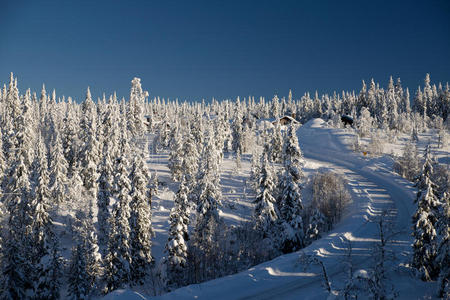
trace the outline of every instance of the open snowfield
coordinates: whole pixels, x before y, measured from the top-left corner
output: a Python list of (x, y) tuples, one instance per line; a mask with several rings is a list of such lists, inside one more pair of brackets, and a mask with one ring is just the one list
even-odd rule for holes
[[(363, 275), (374, 267), (374, 249), (379, 240), (379, 233), (377, 221), (384, 214), (386, 234), (389, 238), (389, 258), (386, 263), (387, 273), (387, 283), (395, 283), (393, 292), (401, 299), (427, 299), (435, 297), (435, 284), (422, 282), (414, 276), (409, 268), (404, 266), (409, 263), (412, 249), (411, 219), (414, 209), (415, 188), (408, 182), (392, 172), (392, 158), (386, 155), (378, 157), (366, 157), (350, 150), (354, 132), (350, 129), (330, 129), (322, 119), (314, 119), (298, 129), (298, 139), (306, 160), (305, 174), (309, 175), (320, 170), (331, 170), (344, 176), (347, 180), (353, 199), (343, 218), (332, 231), (324, 237), (298, 252), (281, 256), (237, 274), (195, 285), (191, 285), (157, 297), (146, 296), (150, 299), (325, 299), (342, 293), (351, 266), (354, 273)], [(221, 214), (228, 224), (238, 224), (249, 219), (252, 212), (251, 200), (253, 195), (245, 180), (249, 176), (250, 162), (248, 157), (243, 157), (242, 170), (237, 170), (233, 159), (225, 159), (222, 167), (221, 182), (224, 199)], [(167, 239), (168, 217), (176, 185), (171, 182), (165, 163), (168, 157), (151, 155), (149, 162), (150, 170), (158, 172), (159, 179), (163, 184), (157, 197), (153, 198), (153, 226), (157, 235), (153, 241), (153, 254), (157, 262), (163, 255), (164, 245)], [(323, 263), (330, 278), (332, 292), (328, 293), (323, 286), (322, 270), (318, 264), (307, 263), (306, 257), (316, 257)], [(116, 291), (105, 299), (142, 299), (142, 296), (129, 291)], [(448, 157), (448, 149), (444, 148), (440, 153), (440, 157), (444, 162)], [(395, 149), (402, 149), (401, 145), (388, 145), (387, 149), (388, 153)], [(351, 256), (348, 254), (351, 244)], [(363, 299), (365, 294), (361, 291)]]

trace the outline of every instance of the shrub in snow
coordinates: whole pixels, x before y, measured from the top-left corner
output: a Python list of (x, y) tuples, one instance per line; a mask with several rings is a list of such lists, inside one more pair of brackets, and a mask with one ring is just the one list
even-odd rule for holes
[(383, 154), (384, 148), (384, 140), (381, 136), (379, 132), (374, 132), (371, 134), (371, 138), (368, 146), (368, 150), (371, 154), (375, 155), (379, 155)]
[(351, 200), (350, 194), (346, 188), (346, 181), (340, 176), (332, 172), (328, 172), (323, 174), (319, 173), (313, 176), (313, 192), (312, 207), (316, 208), (324, 215), (326, 223), (326, 230), (330, 230), (334, 224), (340, 220), (345, 207)]

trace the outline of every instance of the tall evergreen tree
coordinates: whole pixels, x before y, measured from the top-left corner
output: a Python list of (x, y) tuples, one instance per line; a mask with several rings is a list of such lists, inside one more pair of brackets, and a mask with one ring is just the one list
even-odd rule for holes
[(185, 135), (183, 142), (183, 146), (182, 151), (184, 155), (182, 162), (182, 166), (183, 174), (186, 178), (186, 184), (190, 190), (192, 185), (195, 180), (196, 173), (198, 169), (198, 163), (199, 157), (196, 145), (194, 139), (188, 128), (188, 132)]
[(165, 262), (166, 268), (166, 285), (169, 290), (182, 286), (186, 280), (187, 256), (187, 243), (189, 239), (188, 231), (189, 217), (189, 212), (188, 189), (185, 178), (183, 177), (175, 198), (175, 205), (169, 216), (170, 224), (168, 240), (165, 247), (165, 251), (167, 255)]
[(50, 183), (52, 195), (54, 202), (58, 203), (62, 203), (66, 197), (67, 189), (67, 180), (68, 164), (64, 156), (62, 144), (60, 136), (57, 130), (55, 133), (50, 155)]
[(102, 271), (101, 268), (101, 257), (98, 250), (97, 240), (92, 220), (92, 201), (89, 207), (89, 214), (79, 210), (76, 215), (76, 221), (74, 230), (76, 234), (76, 243), (72, 249), (72, 253), (70, 261), (70, 269), (68, 281), (69, 287), (67, 296), (71, 299), (90, 299), (95, 293), (98, 288), (98, 281)]
[(218, 209), (221, 204), (220, 175), (219, 177), (218, 154), (210, 131), (204, 148), (197, 178), (196, 198), (197, 210), (195, 226), (190, 245), (194, 257), (190, 262), (198, 265), (196, 268), (202, 272), (194, 277), (194, 281), (209, 279), (214, 277), (213, 274), (217, 271), (214, 265), (218, 263), (216, 257), (218, 247), (217, 240), (220, 226), (222, 222), (219, 217), (219, 213)]
[(284, 173), (280, 183), (280, 194), (278, 204), (281, 217), (281, 223), (283, 230), (283, 235), (281, 241), (281, 248), (283, 252), (289, 252), (297, 250), (304, 246), (304, 238), (303, 221), (301, 215), (303, 207), (302, 203), (299, 183), (303, 176), (302, 168), (303, 166), (303, 159), (301, 151), (299, 147), (294, 125), (291, 125), (286, 135), (283, 148), (284, 166)]
[(143, 91), (141, 85), (140, 78), (134, 78), (132, 81), (132, 85), (130, 95), (130, 99), (129, 103), (127, 120), (128, 122), (128, 128), (132, 136), (138, 135), (142, 134), (144, 129), (143, 119), (143, 108), (145, 100), (147, 93)]
[(441, 200), (442, 204), (437, 224), (437, 248), (436, 263), (440, 268), (439, 272), (438, 283), (438, 296), (442, 298), (449, 297), (450, 295), (450, 194), (445, 193)]
[(272, 137), (270, 145), (271, 145), (270, 150), (270, 155), (271, 153), (270, 160), (273, 162), (281, 162), (282, 160), (283, 140), (283, 136), (281, 130), (281, 126), (279, 120), (276, 120), (274, 129), (273, 130)]
[(105, 268), (105, 273), (107, 288), (110, 291), (128, 285), (131, 280), (131, 267), (132, 257), (130, 239), (130, 221), (131, 213), (130, 204), (132, 199), (130, 195), (131, 189), (131, 183), (129, 178), (128, 167), (129, 163), (127, 158), (128, 146), (126, 131), (123, 131), (121, 141), (121, 151), (123, 154), (117, 159), (115, 167), (115, 180), (117, 204), (115, 204), (110, 222), (111, 229), (109, 234)]
[(99, 230), (99, 240), (100, 246), (106, 246), (109, 234), (110, 227), (109, 220), (111, 216), (110, 211), (111, 200), (113, 199), (114, 189), (114, 181), (113, 175), (114, 171), (113, 166), (108, 148), (107, 146), (104, 150), (103, 158), (101, 163), (99, 167), (100, 175), (98, 181), (98, 189), (97, 200), (98, 212), (97, 214)]
[(274, 196), (276, 189), (276, 184), (273, 173), (273, 167), (268, 163), (267, 153), (264, 153), (261, 162), (260, 179), (259, 177), (258, 193), (254, 201), (255, 205), (254, 214), (256, 224), (255, 225), (256, 228), (263, 233), (263, 238), (272, 238), (273, 231), (279, 216), (279, 213), (276, 206), (276, 200)]
[(68, 164), (68, 177), (72, 177), (73, 171), (79, 156), (80, 141), (77, 134), (78, 130), (77, 123), (78, 125), (79, 120), (75, 110), (75, 105), (72, 103), (70, 97), (66, 107), (65, 118), (64, 116), (63, 120), (62, 132), (61, 137), (64, 155), (66, 160)]
[(243, 113), (239, 99), (238, 97), (236, 103), (235, 107), (234, 116), (232, 127), (232, 150), (236, 153), (242, 154), (243, 152), (243, 124), (242, 126), (243, 120)]
[(130, 220), (130, 227), (131, 269), (131, 278), (134, 283), (142, 284), (145, 278), (149, 273), (153, 258), (151, 252), (151, 239), (153, 232), (151, 222), (151, 196), (148, 189), (149, 178), (147, 169), (142, 156), (138, 154), (134, 159), (130, 176), (132, 185), (130, 209), (131, 209)]
[(169, 157), (168, 166), (171, 174), (172, 180), (177, 181), (181, 179), (182, 174), (183, 156), (186, 154), (182, 152), (182, 149), (181, 138), (178, 131), (176, 131), (173, 136), (171, 140), (170, 147), (171, 147)]
[(42, 141), (38, 141), (34, 165), (36, 174), (35, 181), (34, 190), (32, 194), (31, 208), (32, 220), (32, 255), (31, 259), (33, 266), (35, 286), (34, 287), (34, 294), (36, 299), (58, 299), (61, 282), (61, 259), (58, 248), (58, 240), (54, 230), (53, 223), (49, 215), (50, 203), (49, 176), (47, 167), (48, 165), (46, 157), (46, 148)]
[(88, 88), (85, 100), (82, 105), (82, 111), (83, 113), (80, 124), (81, 128), (80, 137), (82, 144), (80, 155), (81, 165), (81, 177), (83, 181), (83, 184), (91, 198), (96, 199), (98, 174), (97, 170), (97, 166), (100, 160), (98, 139), (97, 136), (97, 113), (96, 106), (92, 100), (89, 88)]
[(298, 140), (296, 132), (296, 126), (293, 124), (291, 124), (288, 129), (283, 145), (283, 164), (285, 169), (287, 169), (292, 176), (295, 182), (298, 182), (303, 179), (304, 175), (302, 170), (304, 166), (304, 160), (303, 155), (299, 146)]
[(422, 279), (428, 281), (436, 278), (439, 271), (435, 261), (437, 244), (436, 237), (437, 212), (439, 207), (439, 200), (435, 194), (436, 186), (431, 180), (433, 169), (431, 161), (431, 157), (429, 145), (426, 150), (424, 163), (420, 180), (417, 185), (418, 187), (417, 199), (416, 201), (418, 206), (413, 218), (413, 233), (414, 237), (413, 250), (413, 260), (412, 265), (421, 272)]
[(420, 171), (419, 166), (419, 159), (416, 145), (409, 141), (404, 147), (402, 156), (398, 159), (394, 165), (394, 170), (400, 174), (400, 175), (409, 180), (412, 181), (418, 177)]

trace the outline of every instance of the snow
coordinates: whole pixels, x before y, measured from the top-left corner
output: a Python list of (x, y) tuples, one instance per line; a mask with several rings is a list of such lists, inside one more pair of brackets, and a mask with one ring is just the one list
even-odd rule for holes
[(120, 289), (112, 292), (101, 299), (106, 300), (139, 300), (146, 299), (144, 296), (136, 292), (130, 290), (126, 290)]
[[(411, 256), (411, 217), (414, 211), (415, 188), (408, 182), (392, 172), (392, 158), (388, 155), (373, 157), (366, 157), (349, 149), (355, 135), (353, 129), (330, 129), (322, 119), (313, 119), (297, 130), (300, 145), (306, 160), (304, 171), (307, 176), (319, 170), (331, 170), (344, 176), (354, 200), (347, 208), (341, 221), (331, 232), (300, 251), (278, 257), (273, 260), (260, 264), (240, 273), (198, 284), (189, 285), (163, 295), (147, 298), (156, 299), (325, 299), (330, 296), (322, 287), (323, 279), (320, 267), (306, 262), (306, 257), (313, 255), (320, 259), (325, 266), (332, 285), (333, 295), (344, 286), (347, 276), (348, 247), (351, 242), (352, 254), (351, 258), (355, 277), (367, 278), (369, 269), (374, 265), (372, 257), (378, 238), (377, 224), (373, 222), (384, 213), (394, 235), (393, 240), (387, 247), (396, 254), (395, 260), (388, 263), (388, 281), (395, 278), (395, 289), (401, 299), (414, 299), (435, 296), (435, 286), (431, 283), (423, 282), (413, 276), (411, 269), (407, 267)], [(228, 224), (238, 224), (250, 218), (252, 209), (251, 200), (252, 195), (240, 197), (247, 193), (245, 178), (248, 177), (250, 158), (243, 155), (242, 160), (242, 169), (238, 170), (232, 157), (226, 157), (221, 167), (221, 183), (224, 197), (221, 215)], [(173, 191), (175, 187), (170, 183), (168, 170), (165, 166), (167, 158), (159, 155), (157, 160), (151, 158), (149, 166), (153, 170), (158, 170), (158, 176), (165, 184), (159, 195), (153, 199), (154, 210), (152, 222), (156, 233), (152, 250), (156, 260), (162, 257), (164, 244), (167, 239), (168, 217), (169, 211), (173, 204)], [(405, 138), (385, 147), (385, 151), (396, 152), (402, 149)], [(127, 297), (135, 296), (131, 291), (127, 291), (106, 299), (135, 299)], [(448, 149), (444, 148), (441, 158), (448, 155)]]

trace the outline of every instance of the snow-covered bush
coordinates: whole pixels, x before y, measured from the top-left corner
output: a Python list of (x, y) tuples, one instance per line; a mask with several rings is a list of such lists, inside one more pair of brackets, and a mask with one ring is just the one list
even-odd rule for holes
[(368, 151), (373, 155), (379, 155), (383, 153), (384, 149), (384, 140), (379, 132), (375, 132), (371, 134), (371, 138), (368, 147)]
[(417, 150), (416, 145), (409, 141), (404, 147), (402, 156), (395, 159), (393, 167), (394, 171), (403, 177), (411, 181), (413, 181), (419, 174), (419, 158)]
[(327, 230), (330, 230), (335, 223), (339, 221), (343, 213), (345, 206), (351, 201), (351, 197), (346, 187), (346, 181), (339, 175), (333, 172), (323, 173), (324, 174), (319, 173), (313, 176), (313, 194), (312, 207), (318, 209), (326, 217)]

